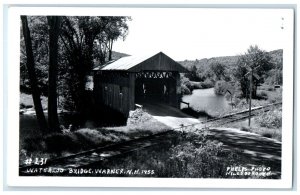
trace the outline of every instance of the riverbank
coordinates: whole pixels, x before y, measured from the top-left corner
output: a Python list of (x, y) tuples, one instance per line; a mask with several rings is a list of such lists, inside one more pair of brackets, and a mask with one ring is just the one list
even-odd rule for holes
[[(214, 88), (210, 88), (206, 89), (197, 89), (193, 90), (192, 94), (183, 96), (182, 100), (189, 103), (190, 108), (194, 110), (195, 112), (202, 113), (202, 117), (199, 113), (199, 118), (201, 120), (206, 120), (207, 117), (218, 117), (229, 113), (233, 110), (232, 109), (229, 104), (225, 97), (220, 95), (216, 95), (214, 91)], [(182, 109), (186, 108), (186, 106), (182, 105), (181, 109)], [(207, 116), (203, 115), (203, 114), (207, 114)]]
[[(201, 121), (205, 121), (211, 118), (223, 116), (249, 110), (249, 105), (245, 99), (234, 98), (232, 102), (230, 101), (230, 97), (220, 95), (216, 95), (213, 88), (208, 89), (198, 89), (193, 91), (192, 95), (187, 95), (183, 97), (183, 100), (191, 104), (189, 109), (182, 107), (183, 111), (197, 118)], [(231, 128), (235, 128), (244, 131), (255, 133), (263, 136), (264, 137), (271, 138), (276, 140), (281, 141), (282, 133), (281, 125), (282, 121), (282, 117), (281, 106), (278, 106), (270, 111), (265, 113), (262, 109), (260, 116), (252, 117), (251, 127), (248, 126), (248, 121), (246, 118), (245, 120), (222, 125), (222, 127)], [(282, 89), (276, 89), (265, 85), (263, 85), (258, 88), (257, 94), (260, 99), (252, 99), (252, 108), (269, 105), (269, 104), (281, 101), (282, 93)]]

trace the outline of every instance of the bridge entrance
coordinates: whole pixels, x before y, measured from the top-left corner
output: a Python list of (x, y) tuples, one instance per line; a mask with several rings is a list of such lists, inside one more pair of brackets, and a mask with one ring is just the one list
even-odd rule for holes
[(177, 73), (171, 72), (149, 71), (144, 71), (136, 74), (135, 87), (135, 99), (136, 103), (141, 104), (149, 102), (157, 102), (166, 103), (171, 105), (172, 103), (172, 97), (176, 96), (176, 81), (175, 74)]

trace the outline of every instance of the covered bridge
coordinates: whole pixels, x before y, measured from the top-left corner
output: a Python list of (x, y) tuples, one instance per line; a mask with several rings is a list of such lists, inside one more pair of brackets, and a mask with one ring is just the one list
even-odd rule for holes
[(186, 72), (187, 70), (181, 65), (160, 51), (159, 53), (149, 56), (127, 56), (98, 67), (94, 68), (94, 91), (96, 103), (103, 104), (115, 110), (120, 112), (126, 116), (128, 116), (130, 110), (134, 110), (136, 104), (160, 102), (178, 108), (180, 107), (181, 96), (180, 81), (180, 72)]

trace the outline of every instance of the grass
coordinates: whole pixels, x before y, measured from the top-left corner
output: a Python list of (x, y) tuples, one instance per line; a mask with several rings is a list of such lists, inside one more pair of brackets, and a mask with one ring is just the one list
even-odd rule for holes
[(282, 128), (281, 126), (275, 127), (262, 127), (260, 121), (262, 120), (262, 116), (256, 116), (251, 118), (251, 128), (248, 127), (248, 119), (247, 119), (243, 121), (235, 122), (228, 124), (223, 125), (223, 127), (236, 128), (241, 130), (244, 131), (255, 133), (261, 135), (265, 137), (274, 139), (278, 141), (282, 141)]
[(38, 130), (28, 127), (21, 131), (20, 132), (20, 164), (23, 164), (25, 159), (32, 156), (35, 158), (39, 157), (50, 158), (54, 158), (62, 156), (66, 156), (75, 153), (93, 148), (121, 142), (146, 136), (152, 135), (152, 134), (168, 130), (170, 128), (165, 125), (152, 118), (148, 114), (141, 111), (135, 111), (139, 113), (139, 118), (134, 120), (130, 120), (126, 126), (117, 127), (89, 128), (82, 128), (72, 132), (67, 131), (55, 133), (50, 133), (47, 135), (42, 135)]
[[(258, 88), (257, 92), (257, 96), (259, 96), (255, 99), (252, 99), (251, 103), (251, 107), (265, 106), (266, 105), (282, 101), (282, 89), (275, 89), (272, 87), (266, 85), (262, 85), (264, 86)], [(229, 112), (233, 112), (232, 113), (241, 111), (246, 110), (249, 108), (249, 103), (245, 100), (247, 99), (243, 98), (233, 97), (233, 109)], [(227, 95), (226, 97), (228, 101), (230, 101), (230, 97)]]
[[(23, 108), (30, 108), (34, 107), (32, 96), (33, 95), (29, 94), (21, 93), (20, 96), (20, 107)], [(43, 109), (47, 109), (48, 102), (48, 98), (44, 96), (41, 96), (41, 101)]]

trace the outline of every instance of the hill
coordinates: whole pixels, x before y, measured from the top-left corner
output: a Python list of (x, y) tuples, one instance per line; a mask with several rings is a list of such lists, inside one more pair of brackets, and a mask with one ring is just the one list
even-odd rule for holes
[[(196, 66), (196, 68), (209, 66), (211, 64), (215, 62), (221, 63), (227, 67), (231, 67), (236, 65), (239, 55), (235, 55), (237, 56), (231, 56), (215, 57), (207, 59), (207, 58), (202, 59), (179, 61), (179, 63), (188, 68), (191, 68), (192, 66)], [(268, 52), (271, 56), (272, 57), (272, 61), (278, 66), (282, 66), (283, 50), (281, 49), (277, 49), (279, 50), (275, 50)]]

